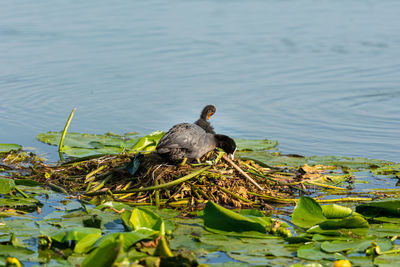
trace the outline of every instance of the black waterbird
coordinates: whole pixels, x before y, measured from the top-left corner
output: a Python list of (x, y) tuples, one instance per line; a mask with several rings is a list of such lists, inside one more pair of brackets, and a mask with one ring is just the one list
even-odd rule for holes
[(193, 160), (197, 160), (205, 154), (217, 147), (223, 149), (232, 159), (236, 149), (236, 145), (233, 139), (225, 135), (208, 133), (202, 128), (195, 124), (185, 123), (181, 123), (172, 127), (160, 140), (156, 148), (156, 152), (162, 157), (171, 161), (183, 160), (183, 165), (186, 159)]
[(215, 134), (214, 128), (213, 128), (208, 120), (209, 120), (212, 115), (216, 112), (216, 110), (215, 106), (211, 105), (208, 105), (204, 107), (201, 113), (200, 118), (194, 123), (204, 129), (207, 133)]

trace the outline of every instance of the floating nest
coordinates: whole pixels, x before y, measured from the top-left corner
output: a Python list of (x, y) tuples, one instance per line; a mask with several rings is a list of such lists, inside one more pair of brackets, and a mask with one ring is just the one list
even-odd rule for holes
[(79, 198), (93, 201), (97, 204), (107, 200), (112, 200), (134, 205), (155, 205), (159, 207), (184, 207), (192, 209), (202, 208), (207, 200), (211, 200), (218, 204), (234, 208), (255, 207), (270, 209), (269, 203), (294, 203), (295, 199), (300, 194), (310, 193), (315, 186), (329, 187), (328, 185), (312, 182), (322, 178), (325, 171), (330, 168), (323, 166), (310, 167), (306, 165), (300, 168), (273, 168), (254, 160), (243, 160), (239, 158), (232, 161), (222, 152), (214, 151), (200, 159), (202, 163), (179, 165), (163, 161), (156, 153), (107, 155), (76, 159), (62, 164), (48, 165), (36, 158), (33, 165), (25, 166), (25, 177), (33, 179), (46, 184), (54, 190), (70, 194)]

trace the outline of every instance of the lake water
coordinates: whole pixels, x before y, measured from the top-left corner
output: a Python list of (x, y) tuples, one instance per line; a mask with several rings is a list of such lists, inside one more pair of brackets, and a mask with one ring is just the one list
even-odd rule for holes
[(0, 143), (18, 143), (25, 146), (36, 146), (42, 154), (56, 149), (36, 142), (35, 137), (40, 132), (62, 129), (72, 108), (78, 107), (69, 129), (76, 132), (104, 133), (110, 131), (121, 133), (136, 131), (145, 134), (155, 130), (167, 130), (175, 123), (195, 121), (204, 105), (213, 103), (218, 109), (211, 121), (217, 132), (237, 137), (275, 139), (280, 142), (279, 149), (284, 152), (311, 155), (331, 155), (358, 156), (400, 161), (400, 1), (394, 0), (329, 0), (191, 1), (184, 0), (158, 1), (12, 1), (6, 0), (0, 6)]

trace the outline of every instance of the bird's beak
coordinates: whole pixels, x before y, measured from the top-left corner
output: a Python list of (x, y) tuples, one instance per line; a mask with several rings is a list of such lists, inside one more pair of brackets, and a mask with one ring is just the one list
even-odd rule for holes
[(212, 112), (208, 114), (207, 118), (209, 121), (210, 117), (215, 113)]
[(234, 160), (234, 154), (229, 154), (228, 157), (229, 158), (232, 160)]

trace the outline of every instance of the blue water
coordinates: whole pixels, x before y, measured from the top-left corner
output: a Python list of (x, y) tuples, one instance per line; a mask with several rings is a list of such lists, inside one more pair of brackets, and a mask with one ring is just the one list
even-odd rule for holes
[(36, 146), (42, 153), (54, 150), (34, 140), (37, 133), (53, 130), (61, 130), (72, 108), (78, 107), (70, 127), (70, 131), (97, 133), (138, 131), (145, 134), (155, 130), (168, 130), (174, 123), (195, 121), (203, 105), (214, 104), (218, 109), (211, 121), (217, 131), (236, 137), (277, 139), (282, 152), (310, 155), (335, 155), (358, 156), (399, 161), (400, 141), (400, 1), (394, 0), (292, 0), (226, 1), (218, 0), (196, 1), (179, 0), (163, 1), (39, 1), (3, 0), (0, 11), (0, 143), (17, 143), (27, 146)]

